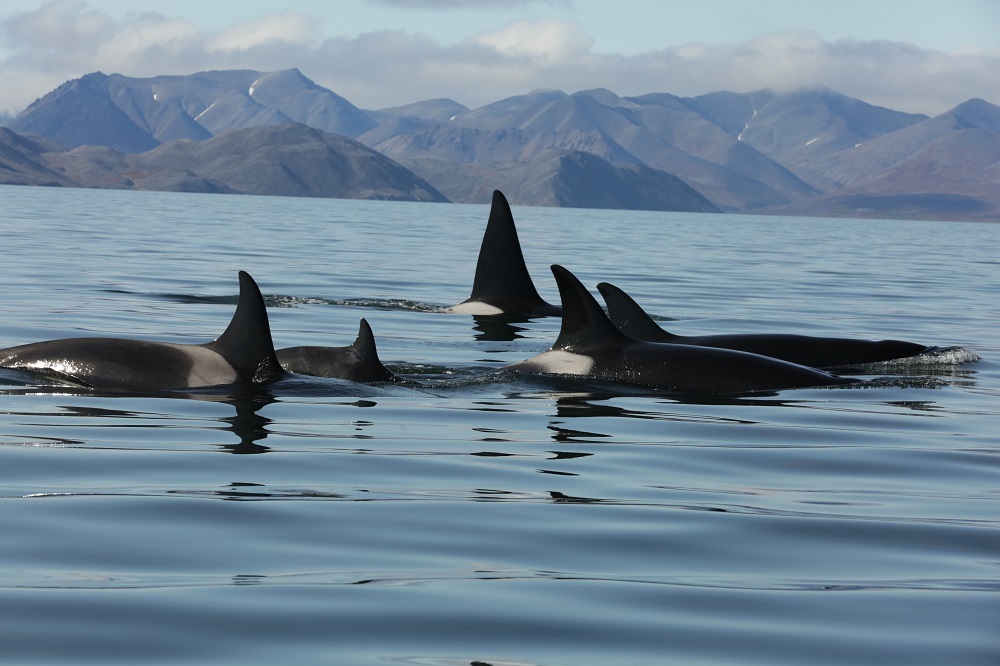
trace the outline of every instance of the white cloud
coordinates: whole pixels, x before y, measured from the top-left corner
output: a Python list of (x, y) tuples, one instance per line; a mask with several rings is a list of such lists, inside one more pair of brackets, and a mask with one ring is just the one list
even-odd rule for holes
[(208, 37), (206, 47), (207, 51), (246, 51), (260, 46), (278, 43), (296, 44), (307, 47), (314, 47), (320, 40), (318, 22), (307, 14), (296, 12), (286, 12), (278, 14), (271, 14), (249, 21), (236, 24), (218, 35)]
[(114, 27), (107, 15), (95, 10), (88, 9), (86, 3), (81, 0), (51, 0), (35, 11), (14, 16), (3, 25), (3, 36), (10, 47), (29, 55), (31, 61), (51, 66), (53, 58), (57, 61), (71, 54), (91, 53), (114, 32)]
[(199, 40), (198, 30), (194, 24), (182, 19), (168, 19), (155, 14), (146, 14), (135, 18), (129, 22), (127, 30), (116, 30), (110, 33), (108, 39), (95, 45), (93, 56), (94, 62), (111, 69), (137, 59), (141, 62), (151, 53), (161, 50), (172, 52), (185, 49)]
[(591, 37), (582, 32), (578, 22), (553, 19), (521, 20), (512, 22), (498, 30), (475, 36), (471, 41), (491, 48), (503, 56), (512, 57), (527, 56), (551, 63), (566, 62), (589, 54), (594, 41)]
[(767, 87), (789, 87), (820, 84), (865, 101), (905, 111), (937, 114), (975, 96), (1000, 105), (1000, 52), (968, 50), (955, 53), (928, 50), (895, 41), (826, 41), (813, 32), (798, 30), (763, 35), (736, 45), (690, 44), (633, 55), (594, 53), (594, 41), (576, 22), (547, 19), (517, 21), (454, 45), (443, 45), (426, 36), (405, 31), (381, 31), (353, 37), (321, 38), (318, 19), (296, 12), (273, 13), (219, 32), (202, 31), (188, 21), (155, 14), (131, 15), (119, 21), (79, 0), (51, 0), (32, 12), (13, 16), (0, 24), (0, 38), (8, 54), (0, 59), (0, 109), (17, 111), (65, 81), (97, 70), (139, 77), (231, 68), (273, 70), (297, 66), (309, 77), (364, 108), (380, 108), (436, 97), (450, 97), (472, 107), (539, 88), (557, 88), (570, 92), (602, 86), (624, 96), (658, 91), (690, 96), (721, 90), (741, 92)]

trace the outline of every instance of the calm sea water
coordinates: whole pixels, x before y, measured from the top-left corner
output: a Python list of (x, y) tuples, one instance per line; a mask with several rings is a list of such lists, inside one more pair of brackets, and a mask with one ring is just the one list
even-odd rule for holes
[(60, 337), (106, 335), (189, 343), (207, 342), (223, 331), (232, 313), (240, 268), (262, 285), (277, 346), (351, 343), (361, 316), (373, 326), (382, 358), (394, 370), (422, 375), (435, 389), (378, 391), (337, 382), (290, 386), (256, 398), (104, 397), (35, 387), (10, 378), (0, 388), (0, 661), (13, 664), (138, 663), (516, 665), (663, 664), (998, 664), (1000, 654), (1000, 225), (669, 214), (514, 207), (525, 255), (543, 297), (559, 302), (548, 264), (562, 263), (591, 287), (605, 279), (627, 290), (678, 333), (778, 331), (909, 340), (963, 351), (925, 364), (890, 364), (857, 375), (891, 377), (867, 388), (794, 390), (767, 397), (697, 402), (527, 380), (476, 381), (477, 373), (544, 351), (556, 337), (557, 318), (496, 325), (434, 310), (467, 297), (489, 207), (475, 206), (0, 187), (3, 293), (0, 297), (0, 347)]

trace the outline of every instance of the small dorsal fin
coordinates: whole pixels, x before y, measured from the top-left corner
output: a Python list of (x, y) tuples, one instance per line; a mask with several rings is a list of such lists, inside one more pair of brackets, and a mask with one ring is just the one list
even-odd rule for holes
[(536, 290), (526, 266), (510, 207), (506, 198), (499, 190), (494, 190), (490, 215), (480, 250), (472, 292), (468, 301), (477, 301), (493, 305), (506, 312), (542, 312), (546, 314), (557, 314), (558, 309), (541, 298)]
[(595, 299), (570, 271), (559, 265), (552, 265), (551, 269), (555, 277), (559, 289), (563, 312), (560, 333), (552, 349), (589, 348), (628, 343), (631, 339), (616, 328)]
[(357, 336), (352, 346), (358, 354), (368, 357), (373, 357), (377, 358), (377, 349), (373, 332), (369, 324), (365, 318), (360, 318), (359, 329)]
[(244, 271), (239, 271), (240, 293), (236, 310), (228, 327), (215, 341), (204, 346), (219, 354), (236, 369), (242, 381), (260, 383), (276, 379), (282, 371), (274, 350), (265, 304), (259, 288), (253, 278)]
[(663, 342), (668, 342), (679, 337), (661, 328), (638, 304), (629, 294), (614, 285), (603, 281), (596, 286), (602, 295), (607, 306), (608, 316), (618, 329), (630, 337), (640, 340)]
[(367, 320), (361, 317), (357, 336), (352, 346), (362, 364), (358, 371), (359, 376), (364, 377), (363, 381), (397, 381), (398, 377), (384, 366), (378, 356), (375, 338), (372, 330)]

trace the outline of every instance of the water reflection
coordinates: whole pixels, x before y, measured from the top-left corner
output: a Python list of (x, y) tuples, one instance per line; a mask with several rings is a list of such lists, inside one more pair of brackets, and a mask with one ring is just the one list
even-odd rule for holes
[(257, 396), (220, 401), (226, 404), (230, 404), (235, 410), (235, 415), (220, 419), (220, 422), (228, 424), (227, 430), (232, 431), (240, 441), (236, 444), (220, 445), (222, 450), (235, 454), (257, 454), (269, 451), (269, 447), (257, 443), (267, 437), (268, 427), (273, 421), (259, 413), (263, 407), (276, 401), (272, 396), (263, 393)]
[(933, 401), (886, 401), (885, 404), (891, 406), (909, 409), (915, 411), (938, 412), (943, 412), (942, 407)]
[(265, 583), (268, 577), (263, 575), (247, 574), (237, 574), (232, 577), (232, 581), (234, 585), (259, 585)]
[(96, 418), (140, 418), (145, 416), (137, 412), (133, 411), (86, 406), (72, 405), (60, 406), (66, 416), (72, 416)]
[(575, 496), (568, 495), (558, 491), (549, 491), (550, 498), (555, 503), (593, 504), (596, 504), (606, 502), (606, 500), (595, 498)]
[(609, 416), (614, 417), (624, 415), (630, 411), (607, 403), (609, 396), (586, 395), (562, 396), (556, 400), (556, 416), (569, 418), (595, 416)]
[[(158, 414), (134, 408), (135, 403), (131, 399), (163, 398), (205, 401), (231, 406), (235, 414), (216, 419), (227, 430), (237, 435), (238, 443), (220, 445), (221, 449), (230, 453), (249, 454), (262, 453), (271, 449), (258, 443), (267, 437), (272, 420), (259, 413), (262, 408), (277, 401), (275, 397), (262, 390), (249, 390), (238, 394), (154, 392), (145, 395), (115, 396), (126, 403), (132, 405), (133, 409), (120, 409), (76, 403), (56, 405), (57, 411), (21, 411), (20, 415), (46, 419), (47, 426), (53, 424), (49, 419), (55, 416), (66, 417), (65, 421), (58, 420), (55, 424), (79, 429), (82, 420), (89, 419), (99, 423), (121, 421), (131, 421), (130, 426), (160, 428), (159, 421), (173, 422), (176, 414)], [(18, 392), (72, 398), (87, 398), (96, 395), (92, 390), (69, 387), (46, 387), (18, 389)], [(83, 445), (85, 440), (53, 437), (47, 439), (69, 445)]]
[(548, 451), (553, 454), (552, 460), (565, 460), (586, 457), (592, 456), (592, 453), (561, 451)]
[(597, 438), (608, 438), (613, 436), (606, 434), (572, 429), (549, 424), (548, 429), (555, 432), (552, 436), (552, 440), (562, 443), (568, 443), (579, 442), (584, 443)]
[(273, 494), (253, 489), (266, 488), (263, 484), (256, 483), (236, 482), (231, 482), (228, 490), (212, 491), (213, 495), (227, 499), (237, 500), (271, 498)]
[[(233, 432), (240, 441), (235, 444), (220, 445), (221, 450), (235, 454), (258, 454), (272, 451), (271, 447), (258, 443), (267, 438), (270, 431), (269, 427), (274, 423), (273, 419), (259, 414), (264, 407), (280, 401), (280, 397), (276, 397), (266, 390), (249, 390), (241, 394), (229, 396), (216, 396), (214, 401), (232, 406), (236, 413), (232, 416), (220, 418), (219, 422), (227, 424), (226, 430)], [(363, 429), (377, 425), (369, 420), (354, 420), (351, 424), (356, 432), (351, 436), (356, 439), (375, 439), (372, 435), (364, 434)], [(367, 400), (361, 399), (343, 404), (364, 408), (374, 407), (377, 403)]]
[(539, 473), (552, 475), (559, 476), (576, 477), (581, 475), (575, 473), (556, 470), (538, 469)]
[(523, 337), (520, 333), (528, 328), (516, 325), (529, 323), (531, 320), (522, 316), (494, 315), (472, 315), (473, 321), (473, 330), (479, 332), (474, 336), (476, 340), (485, 341), (511, 341)]
[[(674, 413), (663, 410), (650, 411), (631, 409), (611, 404), (605, 401), (621, 397), (606, 395), (573, 395), (556, 399), (556, 417), (561, 419), (590, 418), (623, 418), (647, 420), (675, 420), (690, 421), (691, 415)], [(723, 405), (728, 404), (748, 406), (753, 405), (780, 406), (794, 404), (794, 401), (786, 400), (757, 399), (751, 400), (741, 398), (717, 399), (705, 398), (699, 401), (686, 401), (679, 403), (671, 401), (658, 402), (657, 405)], [(711, 417), (729, 422), (752, 425), (758, 421), (743, 418), (727, 417)], [(572, 432), (568, 429), (559, 427), (560, 421), (553, 421), (549, 428)], [(588, 436), (608, 436), (591, 433), (583, 433)]]
[[(166, 494), (215, 498), (230, 501), (287, 500), (320, 499), (332, 499), (336, 500), (348, 498), (345, 494), (308, 489), (286, 489), (270, 488), (264, 484), (247, 482), (231, 482), (223, 488), (218, 490), (167, 490)], [(368, 501), (362, 499), (356, 501)]]

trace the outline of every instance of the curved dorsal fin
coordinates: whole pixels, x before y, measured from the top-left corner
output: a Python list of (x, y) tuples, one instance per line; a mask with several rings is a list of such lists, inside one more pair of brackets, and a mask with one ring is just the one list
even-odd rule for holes
[(377, 348), (373, 332), (369, 324), (365, 318), (360, 318), (358, 334), (352, 346), (358, 354), (368, 357), (372, 357), (377, 358)]
[(539, 295), (532, 281), (525, 262), (510, 207), (506, 198), (499, 190), (494, 190), (490, 215), (481, 246), (471, 295), (468, 300), (487, 303), (507, 312), (525, 312), (540, 309), (544, 311), (554, 311), (556, 307), (545, 302)]
[(614, 285), (603, 281), (596, 286), (603, 297), (608, 309), (608, 316), (618, 329), (630, 337), (640, 340), (663, 342), (668, 342), (679, 337), (661, 328), (638, 304), (629, 294)]
[(359, 327), (359, 332), (352, 346), (362, 366), (358, 369), (358, 373), (366, 379), (362, 381), (397, 381), (398, 377), (384, 366), (378, 356), (374, 334), (367, 320), (361, 317)]
[(561, 329), (553, 349), (567, 349), (575, 347), (589, 348), (628, 343), (633, 340), (617, 329), (604, 312), (596, 300), (570, 271), (559, 265), (552, 265), (551, 269), (558, 285), (563, 309)]
[(221, 355), (239, 374), (241, 380), (256, 383), (260, 383), (276, 379), (282, 372), (274, 348), (264, 301), (258, 286), (252, 277), (244, 271), (239, 271), (240, 295), (235, 313), (227, 329), (213, 342), (203, 345)]

